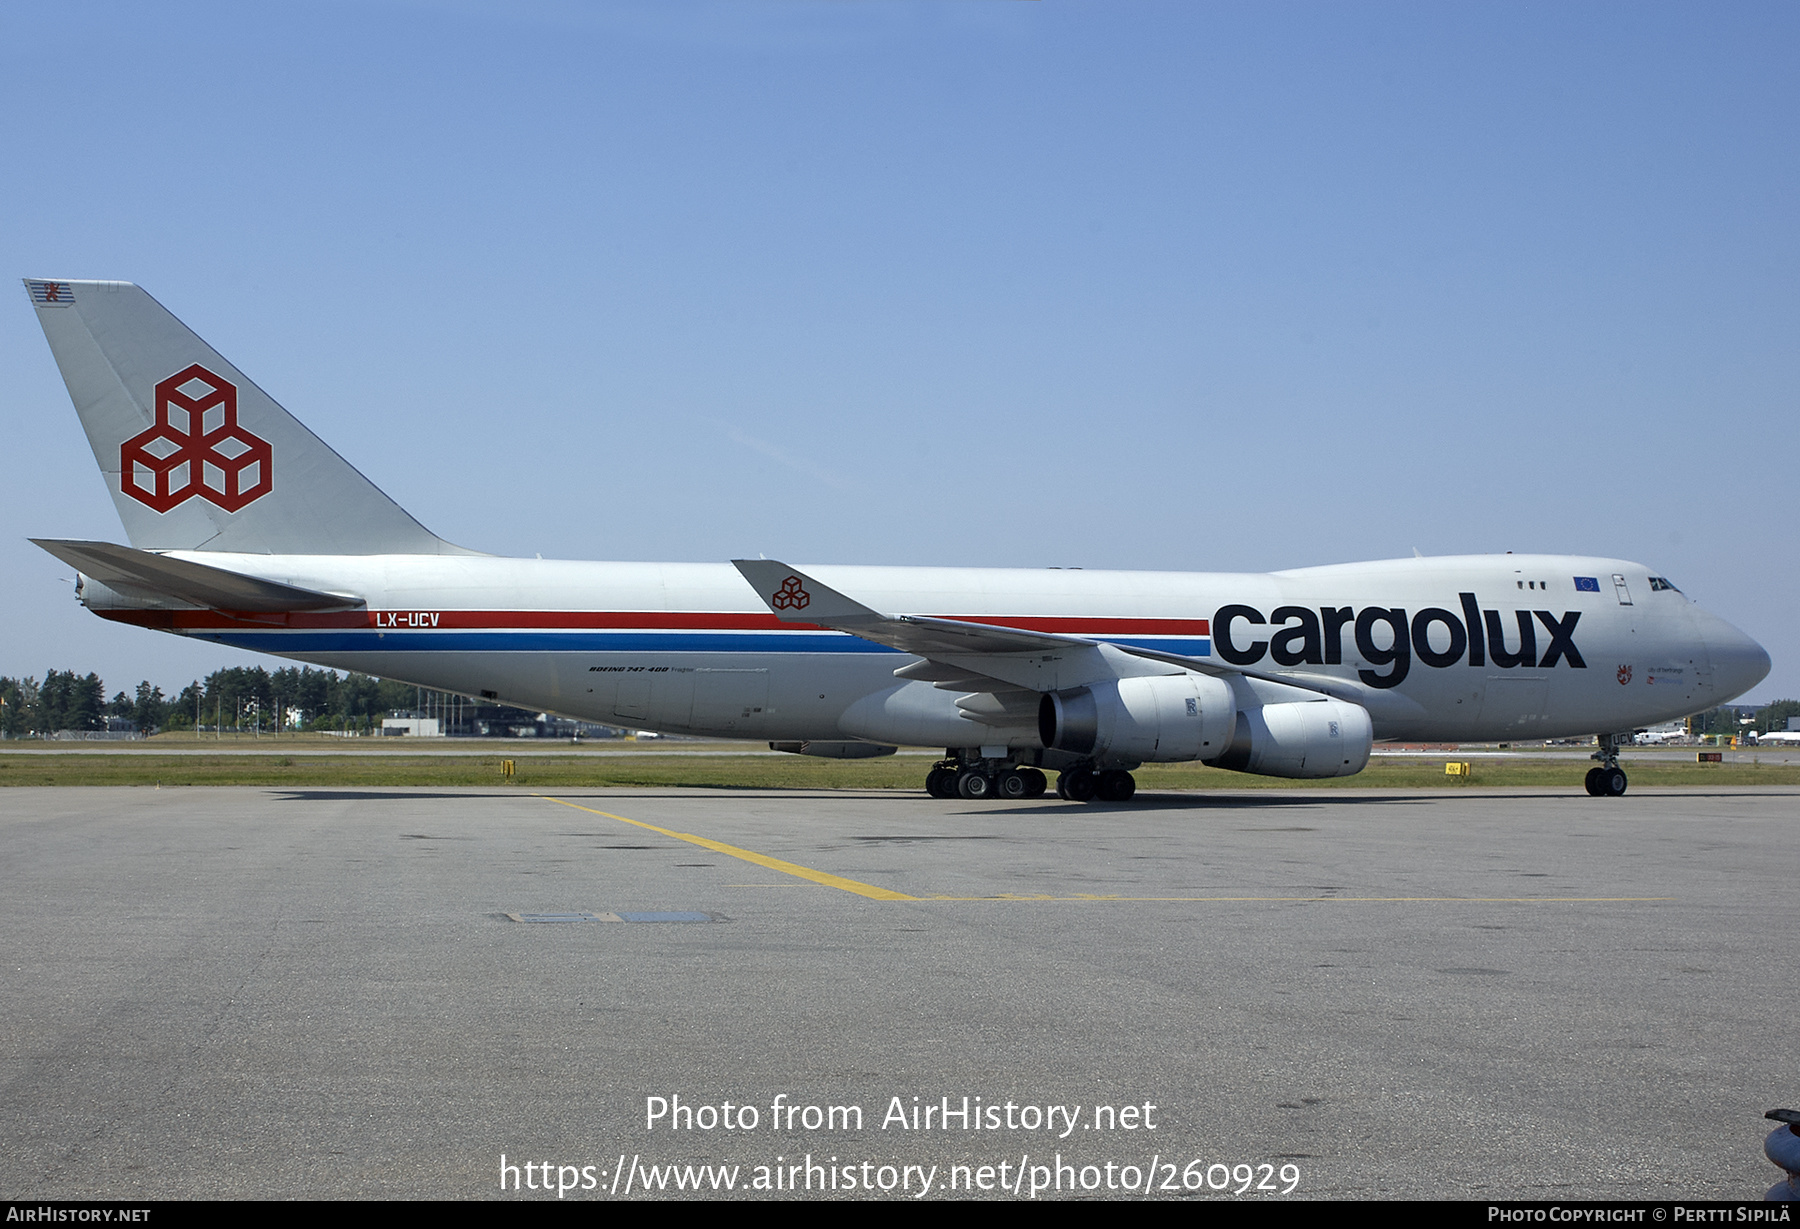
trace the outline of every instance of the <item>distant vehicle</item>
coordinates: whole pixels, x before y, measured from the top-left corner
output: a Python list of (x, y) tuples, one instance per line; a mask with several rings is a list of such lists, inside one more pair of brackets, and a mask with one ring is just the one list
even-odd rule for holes
[[(733, 738), (757, 737), (805, 753), (845, 757), (904, 744), (947, 748), (925, 781), (933, 795), (1033, 797), (1056, 769), (1059, 796), (1126, 801), (1141, 763), (1187, 761), (1286, 778), (1347, 777), (1365, 767), (1374, 739), (1487, 742), (1598, 735), (1590, 793), (1621, 795), (1627, 784), (1616, 755), (1636, 729), (1716, 706), (1752, 687), (1770, 668), (1763, 648), (1638, 564), (1606, 558), (1522, 555), (1420, 558), (1256, 574), (796, 566), (764, 559), (712, 564), (596, 563), (499, 558), (450, 544), (428, 531), (142, 290), (128, 283), (29, 279), (27, 288), (132, 545), (39, 539), (40, 546), (77, 568), (81, 602), (111, 620), (613, 725)], [(1008, 532), (1055, 536), (1055, 493)], [(1249, 512), (1215, 507), (1211, 524), (1249, 530)], [(1125, 524), (1122, 533), (1168, 533), (1172, 526)]]

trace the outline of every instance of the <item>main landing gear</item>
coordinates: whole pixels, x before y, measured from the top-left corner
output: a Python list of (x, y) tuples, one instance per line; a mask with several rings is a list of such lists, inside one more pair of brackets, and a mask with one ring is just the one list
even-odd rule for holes
[(962, 798), (974, 801), (989, 799), (1023, 800), (1042, 796), (1048, 789), (1047, 777), (1038, 769), (1007, 764), (962, 763), (952, 758), (937, 763), (927, 776), (926, 788), (929, 795), (938, 798)]
[(1585, 779), (1586, 790), (1592, 797), (1617, 797), (1625, 794), (1628, 783), (1627, 776), (1618, 763), (1618, 748), (1630, 740), (1630, 735), (1613, 734), (1597, 736), (1599, 747), (1592, 758), (1600, 762), (1599, 766), (1589, 770)]
[[(928, 795), (937, 798), (1024, 800), (1043, 796), (1048, 790), (1047, 776), (1037, 768), (995, 761), (950, 757), (937, 762), (927, 775), (926, 784)], [(1068, 801), (1130, 802), (1137, 786), (1130, 772), (1117, 769), (1096, 770), (1079, 766), (1060, 773), (1056, 785), (1057, 796)]]
[(1058, 796), (1069, 801), (1127, 802), (1134, 796), (1136, 788), (1135, 778), (1129, 772), (1115, 769), (1097, 771), (1087, 768), (1074, 768), (1060, 774), (1056, 786)]

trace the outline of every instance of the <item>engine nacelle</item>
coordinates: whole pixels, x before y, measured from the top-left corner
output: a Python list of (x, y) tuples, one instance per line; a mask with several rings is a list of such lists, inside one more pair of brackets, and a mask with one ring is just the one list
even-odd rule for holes
[(1353, 703), (1332, 699), (1315, 701), (1268, 704), (1238, 712), (1234, 735), (1225, 754), (1205, 760), (1211, 766), (1264, 775), (1292, 778), (1325, 778), (1354, 775), (1366, 766), (1374, 741), (1369, 711)]
[(1111, 680), (1078, 689), (1043, 695), (1039, 707), (1039, 734), (1046, 748), (1107, 762), (1172, 762), (1211, 758), (1230, 746), (1237, 714), (1231, 689), (1218, 679), (1206, 675), (1184, 674)]

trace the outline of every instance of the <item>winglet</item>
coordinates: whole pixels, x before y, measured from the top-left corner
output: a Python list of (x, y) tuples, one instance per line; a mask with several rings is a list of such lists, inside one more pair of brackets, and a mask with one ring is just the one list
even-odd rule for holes
[(741, 560), (731, 561), (780, 621), (835, 627), (888, 621), (888, 617), (836, 591), (795, 568), (780, 561), (767, 559)]

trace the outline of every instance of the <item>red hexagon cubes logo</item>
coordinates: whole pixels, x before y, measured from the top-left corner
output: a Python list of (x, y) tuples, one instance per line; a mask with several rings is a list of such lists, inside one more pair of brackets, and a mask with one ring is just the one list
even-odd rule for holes
[(126, 441), (121, 448), (121, 486), (124, 492), (160, 513), (169, 511), (195, 495), (233, 513), (272, 490), (272, 451), (269, 443), (239, 425), (237, 387), (197, 363), (159, 382), (155, 388), (155, 426)]
[(803, 609), (810, 603), (810, 595), (801, 587), (802, 581), (796, 576), (790, 576), (782, 582), (781, 588), (772, 596), (771, 603), (775, 609)]

